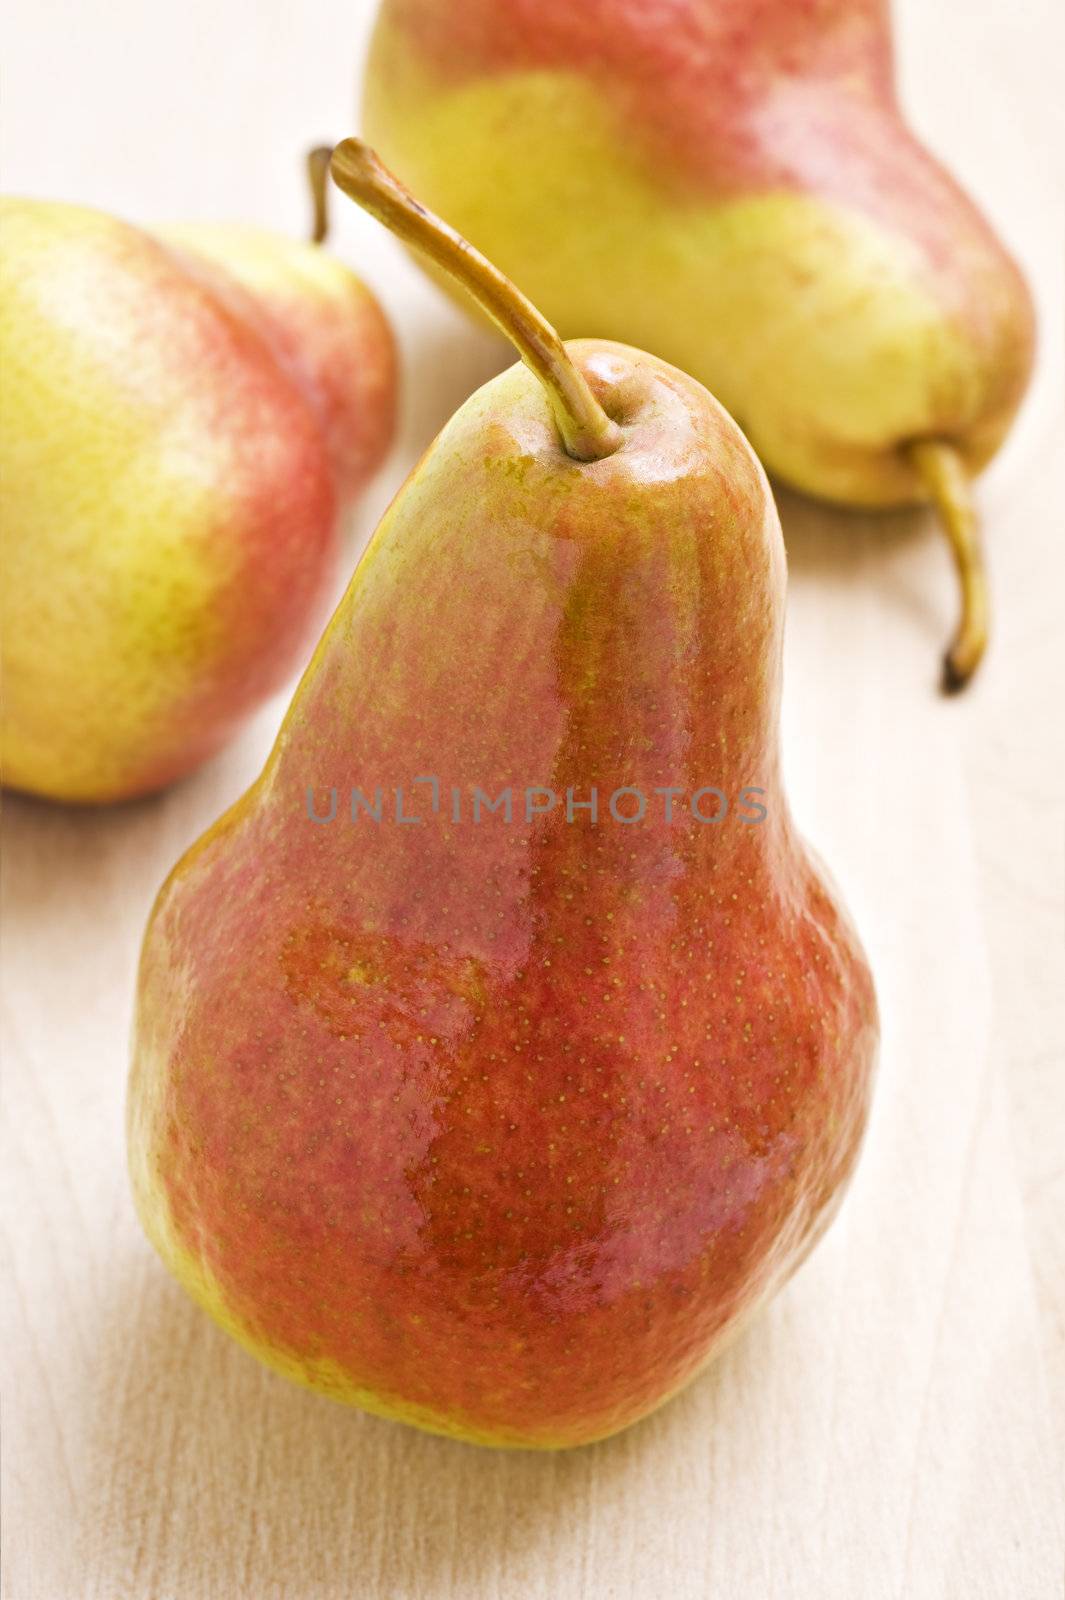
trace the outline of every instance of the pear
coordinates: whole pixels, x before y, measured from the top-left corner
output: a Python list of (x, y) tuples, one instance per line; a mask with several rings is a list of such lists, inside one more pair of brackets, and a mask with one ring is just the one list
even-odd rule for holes
[(944, 686), (956, 689), (971, 677), (986, 646), (988, 601), (969, 478), (989, 460), (1005, 436), (1027, 382), (1033, 347), (1033, 312), (1023, 279), (979, 212), (906, 127), (896, 101), (887, 0), (679, 0), (667, 7), (617, 0), (465, 1), (460, 20), (446, 0), (383, 0), (367, 69), (363, 117), (366, 133), (397, 172), (520, 283), (565, 336), (593, 333), (638, 344), (699, 377), (736, 417), (771, 473), (813, 496), (868, 508), (935, 501), (952, 546), (961, 584), (961, 620), (945, 660)]
[(151, 234), (97, 212), (47, 201), (3, 202), (0, 355), (3, 373), (2, 513), (4, 532), (2, 748), (6, 784), (66, 802), (114, 802), (161, 788), (214, 754), (245, 717), (303, 664), (331, 595), (344, 515), (390, 445), (395, 410), (395, 360), (391, 331), (374, 297), (357, 277), (319, 248), (250, 229), (194, 226)]
[(803, 1259), (835, 1212), (865, 1125), (878, 1033), (872, 980), (856, 934), (835, 892), (795, 831), (780, 782), (778, 728), (785, 565), (779, 523), (764, 473), (736, 425), (698, 382), (661, 360), (615, 342), (560, 339), (488, 261), (412, 200), (362, 144), (345, 140), (332, 159), (338, 184), (464, 282), (525, 358), (468, 399), (429, 449), (384, 516), (301, 682), (262, 776), (181, 860), (157, 899), (142, 951), (128, 1108), (130, 1167), (139, 1215), (165, 1263), (218, 1322), (270, 1366), (324, 1394), (453, 1437), (501, 1447), (561, 1448), (603, 1437), (641, 1418), (688, 1381)]

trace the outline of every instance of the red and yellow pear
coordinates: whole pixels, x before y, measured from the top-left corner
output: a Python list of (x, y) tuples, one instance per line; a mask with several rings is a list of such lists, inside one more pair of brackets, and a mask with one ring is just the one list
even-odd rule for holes
[(695, 378), (624, 344), (587, 339), (567, 344), (489, 263), (409, 197), (361, 144), (345, 140), (332, 159), (338, 184), (459, 278), (510, 336), (525, 360), (474, 393), (444, 428), (386, 512), (302, 680), (261, 777), (179, 862), (155, 904), (142, 953), (128, 1110), (130, 1165), (139, 1215), (165, 1262), (201, 1305), (261, 1360), (320, 1393), (460, 1439), (501, 1446), (558, 1449), (606, 1436), (642, 1417), (685, 1384), (799, 1264), (831, 1219), (855, 1161), (869, 1103), (878, 1027), (872, 981), (855, 932), (834, 889), (795, 831), (780, 782), (778, 727), (785, 565), (779, 523), (764, 473), (738, 428)]
[(366, 133), (397, 173), (521, 284), (561, 332), (624, 339), (675, 363), (705, 383), (739, 421), (768, 469), (801, 491), (868, 508), (936, 500), (954, 549), (962, 588), (962, 619), (946, 659), (945, 683), (956, 689), (974, 672), (987, 640), (987, 594), (968, 479), (990, 459), (1008, 430), (1026, 385), (1034, 343), (1031, 303), (1018, 269), (972, 202), (906, 127), (895, 94), (888, 0), (535, 0), (383, 0), (367, 70), (363, 117)]
[(390, 446), (395, 410), (395, 362), (392, 335), (377, 302), (360, 280), (321, 248), (250, 229), (191, 227), (149, 233), (97, 212), (59, 203), (11, 199), (2, 208), (0, 511), (4, 538), (2, 759), (5, 784), (59, 801), (117, 801), (157, 790), (205, 761), (302, 662), (330, 598), (345, 511)]

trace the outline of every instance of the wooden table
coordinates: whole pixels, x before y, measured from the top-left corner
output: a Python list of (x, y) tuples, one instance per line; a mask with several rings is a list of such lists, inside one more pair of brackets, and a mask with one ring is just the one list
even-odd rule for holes
[[(860, 1174), (831, 1236), (761, 1321), (703, 1378), (648, 1423), (598, 1447), (552, 1458), (476, 1451), (343, 1410), (268, 1375), (209, 1323), (170, 1281), (139, 1232), (126, 1187), (122, 1122), (131, 991), (139, 939), (154, 890), (178, 854), (258, 770), (283, 706), (274, 704), (222, 759), (162, 799), (90, 815), (9, 799), (4, 852), (6, 1591), (9, 1600), (498, 1600), (802, 1600), (1049, 1599), (1061, 1591), (1060, 1441), (1065, 1413), (1062, 946), (1062, 531), (1059, 178), (1047, 153), (1062, 146), (1057, 76), (1063, 43), (1051, 0), (907, 0), (898, 6), (904, 89), (918, 125), (990, 209), (1035, 280), (1044, 312), (1040, 377), (1012, 443), (981, 484), (998, 607), (994, 649), (978, 686), (955, 704), (937, 698), (933, 672), (955, 603), (946, 554), (921, 515), (863, 519), (781, 496), (791, 567), (785, 734), (789, 783), (799, 817), (845, 887), (876, 966), (885, 1021), (878, 1103)], [(163, 9), (120, 0), (77, 8), (41, 0), (9, 26), (5, 187), (98, 204), (133, 218), (232, 214), (299, 230), (305, 223), (298, 159), (305, 144), (349, 130), (369, 5), (199, 0)], [(467, 392), (507, 361), (501, 346), (462, 323), (375, 225), (338, 204), (337, 247), (378, 285), (403, 334), (407, 386), (401, 442), (353, 530), (352, 558), (412, 460)]]

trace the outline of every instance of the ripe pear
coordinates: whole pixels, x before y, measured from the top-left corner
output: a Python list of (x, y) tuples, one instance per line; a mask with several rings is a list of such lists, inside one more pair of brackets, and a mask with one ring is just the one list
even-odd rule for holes
[(0, 354), (3, 372), (2, 514), (4, 530), (2, 755), (5, 783), (16, 788), (76, 803), (121, 800), (160, 788), (204, 761), (302, 662), (330, 597), (344, 514), (389, 447), (395, 408), (395, 361), (391, 330), (370, 290), (321, 248), (250, 229), (192, 226), (151, 234), (103, 214), (65, 204), (15, 199), (3, 201)]
[(397, 172), (520, 283), (565, 337), (580, 333), (623, 339), (654, 352), (700, 378), (736, 417), (770, 472), (813, 496), (869, 508), (935, 500), (961, 576), (962, 619), (945, 662), (945, 686), (960, 688), (980, 661), (988, 631), (986, 586), (968, 480), (999, 448), (1025, 389), (1033, 352), (1033, 314), (1021, 274), (971, 201), (910, 132), (895, 99), (888, 0), (693, 0), (635, 5), (626, 0), (464, 1), (460, 14), (444, 0), (383, 0), (367, 69), (363, 117), (366, 133)]
[(698, 382), (658, 358), (607, 340), (562, 341), (512, 285), (401, 188), (360, 143), (346, 140), (333, 155), (338, 184), (461, 279), (516, 343), (525, 360), (478, 390), (449, 422), (389, 507), (309, 665), (260, 779), (177, 864), (151, 914), (140, 970), (127, 1124), (138, 1212), (165, 1262), (201, 1305), (268, 1365), (326, 1395), (457, 1438), (498, 1446), (557, 1448), (592, 1441), (636, 1421), (683, 1386), (800, 1263), (835, 1212), (865, 1125), (878, 1032), (872, 980), (856, 934), (831, 884), (794, 829), (781, 785), (778, 728), (785, 565), (779, 523), (764, 473), (738, 428)]

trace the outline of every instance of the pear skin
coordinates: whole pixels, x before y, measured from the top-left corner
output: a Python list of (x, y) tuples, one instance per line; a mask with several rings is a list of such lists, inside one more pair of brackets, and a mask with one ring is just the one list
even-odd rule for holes
[(396, 357), (391, 332), (375, 296), (362, 280), (328, 251), (252, 227), (220, 223), (171, 225), (155, 232), (172, 250), (180, 251), (187, 268), (212, 281), (219, 294), (233, 301), (244, 290), (243, 313), (272, 345), (281, 367), (294, 378), (318, 411), (342, 508), (352, 503), (380, 465), (390, 447), (395, 423)]
[(51, 202), (8, 200), (4, 202), (0, 305), (3, 431), (1, 490), (4, 534), (2, 747), (5, 784), (50, 798), (80, 802), (117, 801), (159, 789), (204, 761), (302, 663), (331, 593), (343, 515), (389, 446), (395, 407), (395, 361), (390, 329), (368, 290), (319, 249), (247, 230), (184, 230), (169, 243), (103, 214)]
[(785, 565), (779, 524), (765, 475), (738, 428), (698, 382), (659, 359), (615, 343), (581, 339), (551, 355), (599, 431), (584, 460), (568, 452), (544, 384), (520, 364), (477, 391), (445, 428), (387, 510), (302, 680), (261, 778), (179, 863), (155, 904), (141, 959), (129, 1101), (129, 1148), (135, 1199), (149, 1237), (186, 1289), (249, 1350), (286, 1375), (334, 1398), (456, 1438), (506, 1447), (559, 1448), (599, 1439), (641, 1418), (685, 1384), (799, 1264), (832, 1217), (855, 1161), (868, 1110), (878, 1031), (872, 980), (855, 931), (827, 877), (796, 834), (781, 784), (778, 728)]

